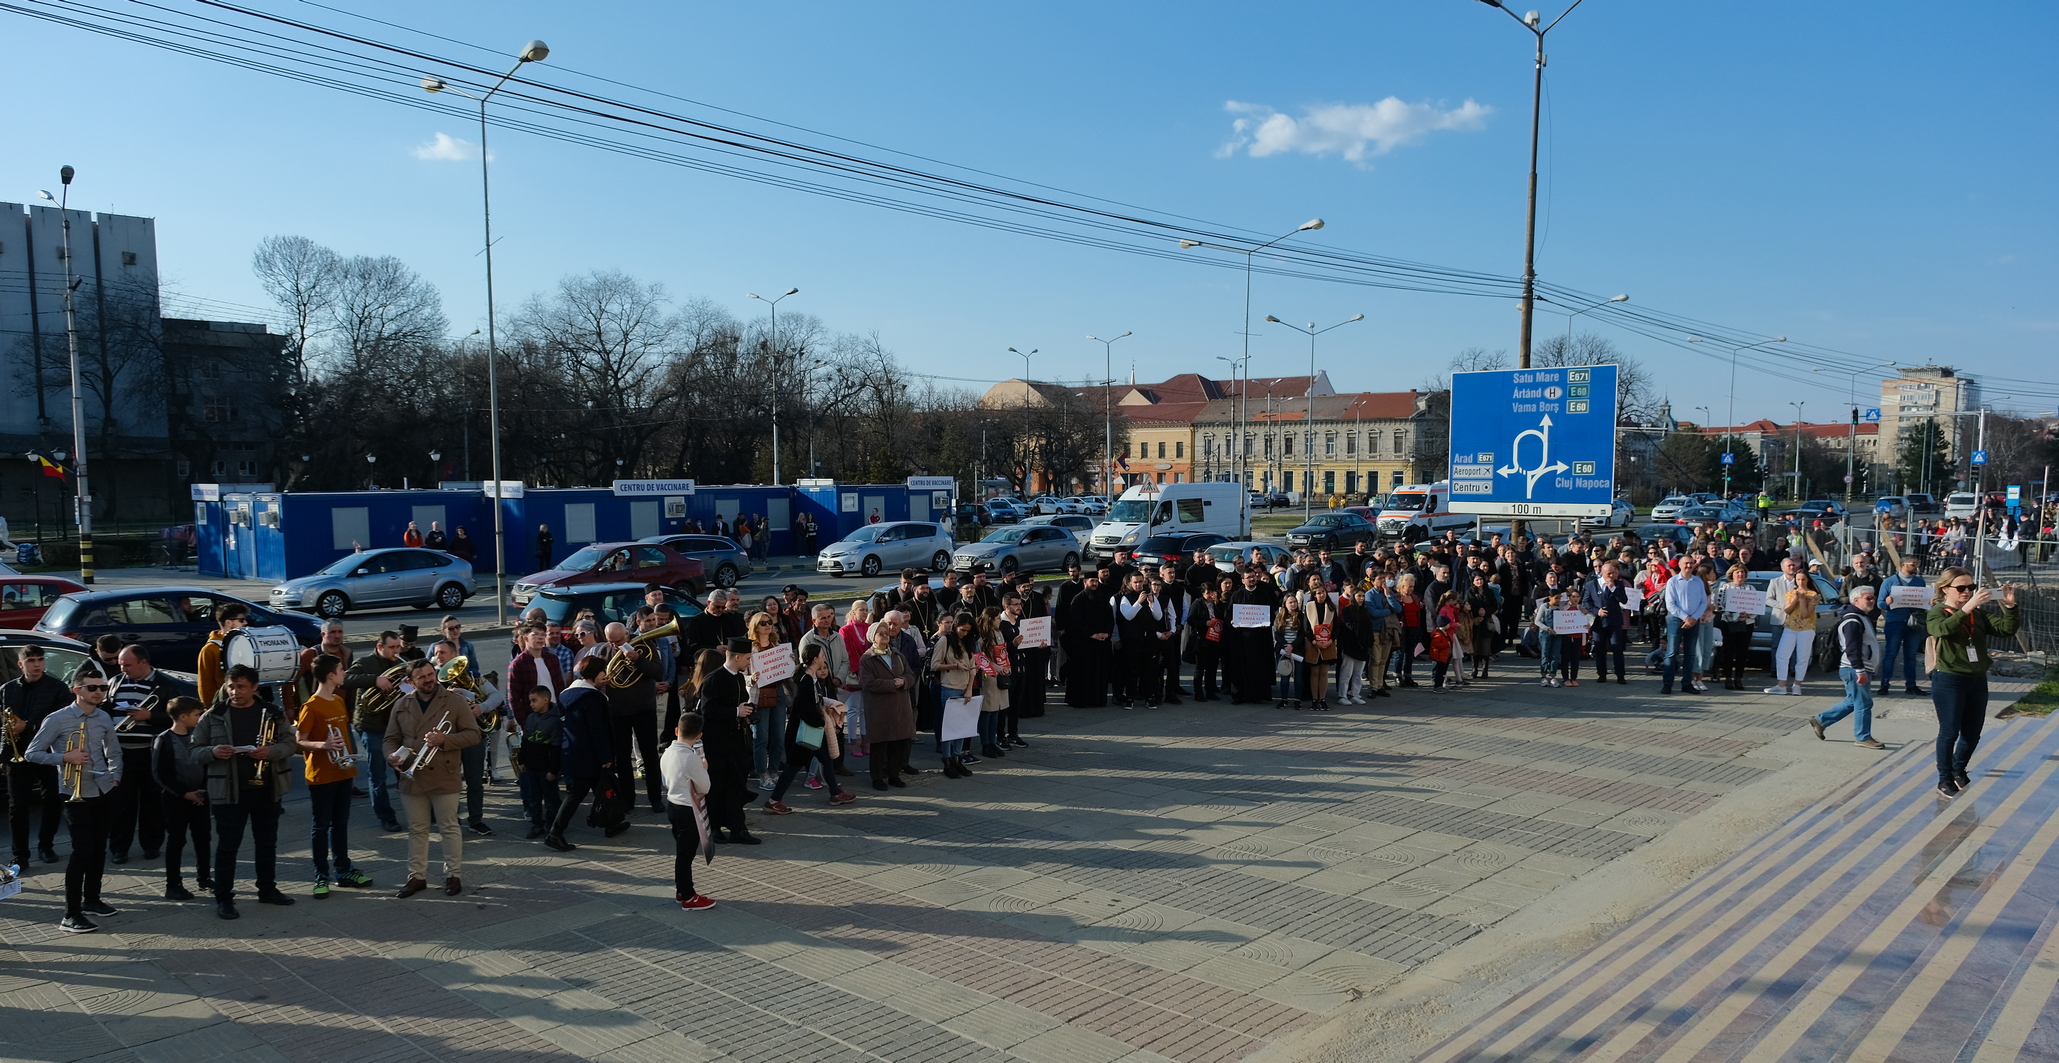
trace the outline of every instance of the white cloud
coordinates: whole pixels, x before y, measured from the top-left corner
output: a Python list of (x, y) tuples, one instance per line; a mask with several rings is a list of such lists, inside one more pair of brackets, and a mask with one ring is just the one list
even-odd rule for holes
[(1346, 160), (1363, 166), (1368, 158), (1420, 140), (1438, 130), (1474, 130), (1482, 128), (1493, 109), (1469, 99), (1456, 108), (1443, 108), (1428, 102), (1410, 104), (1392, 96), (1371, 104), (1329, 104), (1307, 108), (1299, 119), (1262, 104), (1228, 101), (1224, 108), (1235, 117), (1232, 135), (1217, 154), (1223, 158), (1244, 150), (1251, 158), (1293, 152), (1322, 156), (1339, 153)]
[(436, 161), (467, 161), (477, 157), (477, 145), (438, 131), (433, 140), (422, 144), (412, 150), (416, 159)]

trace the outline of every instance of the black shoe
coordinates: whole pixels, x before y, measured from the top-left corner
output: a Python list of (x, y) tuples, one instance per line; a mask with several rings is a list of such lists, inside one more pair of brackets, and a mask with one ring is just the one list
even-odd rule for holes
[(174, 883), (166, 886), (164, 895), (167, 900), (182, 901), (195, 899), (195, 894), (188, 890), (181, 884)]
[(993, 745), (986, 745), (981, 748), (981, 755), (990, 758), (996, 758), (1005, 757), (1005, 753)]
[(1954, 779), (1962, 791), (1970, 786), (1970, 779), (1967, 773), (1961, 769), (1953, 773)]
[(874, 778), (872, 781), (872, 786), (875, 790), (884, 791), (888, 789), (888, 784), (884, 779)]
[(353, 787), (352, 791), (353, 797), (366, 797), (370, 796), (368, 791), (360, 787)]
[(566, 841), (561, 835), (545, 833), (542, 843), (547, 847), (559, 852), (569, 852), (574, 850), (578, 847)]
[(98, 926), (82, 915), (66, 915), (58, 925), (63, 932), (77, 934), (91, 933), (99, 930)]
[(836, 774), (840, 777), (852, 777), (855, 773), (850, 769), (846, 767), (836, 767)]
[(1168, 705), (1179, 705), (1184, 703), (1178, 695), (1171, 695), (1166, 698), (1164, 703)]
[(943, 774), (946, 778), (959, 778), (960, 774), (954, 760), (945, 760), (941, 769)]
[(474, 820), (467, 823), (467, 828), (474, 834), (483, 837), (490, 837), (494, 835), (493, 829), (482, 820)]
[(904, 767), (900, 770), (903, 775), (915, 775), (922, 774), (922, 770), (911, 767)]
[(906, 788), (907, 783), (897, 776), (887, 779), (887, 785), (896, 788)]
[(1876, 691), (1877, 696), (1889, 696), (1892, 692), (1891, 687), (1886, 684), (1882, 684)]
[(1620, 685), (1627, 685), (1627, 680), (1624, 676), (1619, 675), (1616, 681)]
[(1420, 687), (1418, 683), (1410, 679), (1401, 679), (1397, 685), (1406, 688), (1413, 688)]
[(1381, 697), (1391, 697), (1391, 688), (1387, 687), (1380, 687), (1375, 692), (1376, 696)]
[(109, 861), (115, 864), (126, 864), (129, 859), (129, 853), (125, 850), (119, 850), (117, 851), (112, 851), (109, 856)]
[(1667, 685), (1663, 685), (1660, 692), (1663, 695), (1670, 695), (1674, 693), (1674, 688), (1669, 684)]
[(730, 835), (730, 842), (737, 844), (752, 845), (762, 844), (762, 839), (746, 831), (732, 831)]
[(974, 774), (967, 765), (965, 758), (962, 757), (957, 760), (957, 769), (961, 778), (969, 778)]
[(397, 822), (393, 822), (389, 821), (381, 824), (382, 831), (389, 833), (405, 832), (406, 828)]
[(604, 837), (612, 839), (630, 830), (633, 825), (625, 819), (604, 828)]
[(1905, 693), (1915, 696), (1928, 696), (1929, 692), (1919, 686), (1911, 685), (1905, 688)]
[(533, 840), (544, 836), (546, 832), (545, 828), (539, 825), (532, 824), (525, 833), (525, 840)]
[(1936, 791), (1945, 798), (1954, 798), (1960, 795), (1962, 789), (1955, 779), (1948, 778), (1941, 780)]
[(82, 911), (89, 915), (104, 917), (109, 917), (119, 914), (116, 909), (99, 898), (82, 904)]
[(218, 899), (216, 904), (218, 917), (225, 920), (232, 920), (240, 918), (240, 913), (232, 900), (222, 900)]
[(290, 906), (295, 903), (295, 899), (277, 890), (260, 891), (256, 898), (258, 903), (262, 904), (280, 906)]
[(58, 862), (59, 858), (53, 847), (45, 845), (38, 849), (38, 857), (45, 863), (54, 863)]
[(154, 861), (160, 858), (161, 852), (157, 849), (146, 849), (143, 853), (143, 859), (147, 861)]

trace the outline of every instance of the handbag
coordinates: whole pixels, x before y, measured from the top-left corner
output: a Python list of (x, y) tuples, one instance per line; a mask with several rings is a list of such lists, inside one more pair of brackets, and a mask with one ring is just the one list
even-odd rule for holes
[(820, 726), (803, 722), (797, 728), (794, 744), (809, 750), (818, 750), (823, 746), (825, 739), (825, 729)]

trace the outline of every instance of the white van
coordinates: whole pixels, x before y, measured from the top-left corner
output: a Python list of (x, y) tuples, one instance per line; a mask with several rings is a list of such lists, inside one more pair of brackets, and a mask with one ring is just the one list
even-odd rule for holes
[(1240, 484), (1219, 482), (1144, 484), (1127, 489), (1110, 509), (1107, 519), (1095, 528), (1086, 553), (1096, 560), (1111, 558), (1117, 549), (1132, 548), (1152, 535), (1206, 533), (1221, 534), (1232, 540), (1247, 539), (1249, 532), (1248, 513), (1243, 509), (1245, 492)]
[(1393, 488), (1378, 508), (1376, 523), (1382, 537), (1412, 543), (1436, 537), (1448, 529), (1466, 530), (1472, 528), (1477, 518), (1472, 514), (1451, 512), (1449, 481), (1440, 481), (1432, 484), (1405, 485)]
[(1953, 492), (1948, 495), (1944, 509), (1944, 515), (1948, 518), (1970, 519), (1979, 512), (1979, 496), (1972, 492)]

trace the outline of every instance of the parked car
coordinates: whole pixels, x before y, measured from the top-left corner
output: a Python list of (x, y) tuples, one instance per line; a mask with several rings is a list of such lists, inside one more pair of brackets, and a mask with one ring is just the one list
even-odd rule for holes
[(647, 537), (640, 542), (661, 544), (684, 556), (700, 562), (710, 584), (728, 589), (753, 572), (753, 564), (748, 552), (732, 539), (708, 534), (673, 534)]
[(1062, 527), (1072, 534), (1083, 550), (1086, 546), (1097, 523), (1093, 518), (1083, 514), (1067, 513), (1053, 516), (1033, 517), (1023, 523), (1027, 525), (1045, 525)]
[(1249, 491), (1247, 497), (1247, 508), (1253, 510), (1268, 508), (1269, 504), (1268, 497), (1263, 493), (1255, 491)]
[(996, 529), (979, 541), (958, 547), (951, 557), (951, 567), (961, 572), (974, 573), (982, 571), (1012, 574), (1019, 571), (1062, 571), (1080, 559), (1080, 544), (1076, 537), (1064, 527), (1025, 523), (1018, 526)]
[(1608, 515), (1599, 517), (1583, 517), (1578, 520), (1578, 526), (1582, 529), (1590, 529), (1619, 527), (1628, 528), (1635, 522), (1636, 514), (1634, 506), (1625, 499), (1612, 499), (1611, 511)]
[(1001, 499), (989, 499), (982, 505), (988, 516), (987, 524), (1017, 524), (1026, 514), (1012, 503)]
[(1049, 495), (1035, 497), (1029, 504), (1033, 515), (1052, 515), (1071, 511), (1063, 500), (1057, 497)]
[(1291, 563), (1293, 553), (1279, 544), (1249, 541), (1235, 541), (1215, 544), (1207, 547), (1210, 557), (1219, 569), (1225, 572), (1235, 572), (1234, 560), (1239, 557), (1248, 558), (1254, 549), (1261, 554), (1263, 562), (1268, 569), (1278, 560), (1285, 559)]
[[(645, 584), (630, 582), (589, 583), (570, 586), (541, 588), (532, 601), (532, 606), (542, 609), (547, 621), (569, 625), (583, 609), (592, 609), (602, 621), (628, 623), (631, 615), (645, 604)], [(674, 587), (664, 587), (665, 598), (682, 621), (703, 612), (701, 602), (693, 593)]]
[(1943, 515), (1949, 518), (1972, 518), (1978, 512), (1980, 504), (1979, 496), (1972, 492), (1953, 492), (1948, 495), (1943, 510)]
[(1873, 511), (1876, 516), (1900, 519), (1908, 517), (1912, 511), (1908, 497), (1891, 495), (1878, 498), (1873, 503)]
[(653, 543), (633, 542), (594, 543), (573, 553), (555, 567), (522, 577), (513, 587), (511, 598), (516, 607), (525, 607), (543, 587), (565, 587), (588, 583), (623, 582), (653, 583), (701, 592), (706, 590), (705, 570), (701, 562), (682, 555), (669, 547)]
[(198, 653), (210, 632), (217, 630), (216, 609), (235, 601), (249, 607), (251, 627), (287, 627), (302, 646), (312, 646), (319, 642), (320, 621), (304, 613), (278, 610), (205, 587), (172, 586), (141, 589), (72, 592), (51, 605), (33, 630), (39, 633), (76, 639), (89, 644), (103, 634), (115, 634), (125, 642), (147, 645), (154, 665), (184, 671), (195, 670)]
[(1294, 499), (1286, 492), (1273, 492), (1266, 496), (1266, 508), (1284, 508), (1294, 505)]
[(1289, 530), (1285, 536), (1288, 547), (1347, 549), (1357, 542), (1377, 543), (1378, 537), (1377, 527), (1363, 517), (1353, 513), (1339, 511), (1316, 514), (1306, 523)]
[(1941, 515), (1943, 511), (1943, 506), (1932, 494), (1917, 492), (1912, 492), (1905, 494), (1913, 514), (1920, 516), (1928, 516)]
[(1098, 496), (1069, 496), (1062, 501), (1076, 508), (1067, 511), (1074, 512), (1090, 516), (1100, 516), (1106, 514), (1108, 507), (1107, 502)]
[(387, 607), (437, 607), (447, 611), (459, 608), (478, 589), (470, 563), (441, 551), (418, 548), (381, 548), (348, 554), (313, 574), (288, 580), (270, 589), (269, 602), (274, 609), (301, 609), (325, 618), (339, 618), (352, 609)]
[(15, 575), (6, 577), (0, 584), (0, 629), (30, 629), (39, 621), (47, 609), (65, 594), (87, 590), (84, 585), (63, 577), (43, 575)]
[[(19, 656), (21, 651), (30, 646), (39, 646), (45, 651), (46, 673), (68, 686), (79, 666), (95, 659), (91, 645), (79, 640), (30, 630), (0, 629), (0, 684), (20, 678)], [(34, 734), (25, 734), (20, 740), (25, 747)]]
[(1682, 508), (1695, 504), (1694, 500), (1684, 495), (1667, 496), (1653, 507), (1649, 515), (1652, 521), (1674, 521)]
[[(1816, 626), (1817, 634), (1812, 650), (1810, 667), (1818, 671), (1828, 671), (1833, 682), (1837, 679), (1835, 660), (1839, 652), (1834, 632), (1843, 604), (1837, 587), (1830, 579), (1812, 574), (1812, 580), (1821, 597), (1817, 610)], [(1750, 653), (1770, 655), (1785, 625), (1776, 620), (1769, 602), (1769, 609), (1758, 618), (1750, 638)], [(1747, 573), (1747, 585), (1762, 591), (1770, 585), (1771, 580), (1781, 575), (1778, 571), (1759, 571)]]
[(884, 570), (912, 567), (942, 572), (950, 566), (955, 541), (943, 526), (928, 522), (889, 522), (861, 527), (842, 540), (824, 547), (817, 561), (817, 571), (839, 577), (857, 572), (872, 577)]
[(1728, 505), (1693, 505), (1681, 509), (1675, 519), (1675, 523), (1695, 527), (1711, 524), (1727, 527), (1741, 527), (1745, 520)]
[(1226, 536), (1213, 533), (1172, 533), (1147, 537), (1132, 549), (1132, 560), (1141, 565), (1156, 565), (1168, 562), (1184, 566), (1197, 549), (1208, 548), (1229, 541)]
[(1675, 523), (1651, 523), (1637, 528), (1637, 535), (1640, 540), (1647, 543), (1669, 540), (1679, 545), (1683, 546), (1693, 539), (1695, 529), (1687, 525)]
[(1842, 503), (1825, 499), (1807, 500), (1796, 507), (1780, 511), (1777, 516), (1783, 519), (1795, 519), (1806, 523), (1819, 520), (1833, 522), (1844, 519), (1846, 511)]

